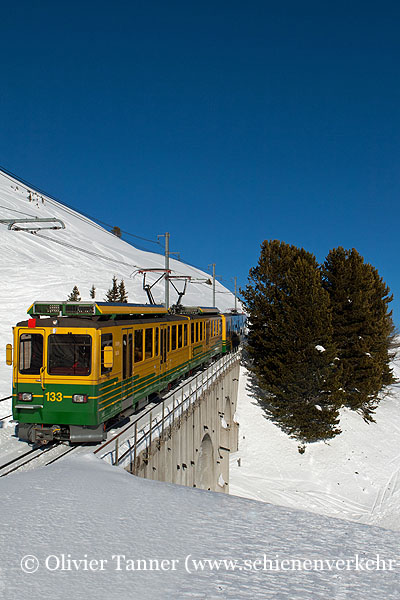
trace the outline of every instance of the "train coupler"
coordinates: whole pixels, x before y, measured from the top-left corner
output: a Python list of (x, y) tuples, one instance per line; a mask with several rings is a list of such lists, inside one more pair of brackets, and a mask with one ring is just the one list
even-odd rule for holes
[(35, 444), (44, 445), (57, 439), (59, 440), (61, 436), (61, 428), (57, 425), (43, 426), (32, 424), (25, 424), (19, 423), (17, 434), (20, 440), (28, 441)]

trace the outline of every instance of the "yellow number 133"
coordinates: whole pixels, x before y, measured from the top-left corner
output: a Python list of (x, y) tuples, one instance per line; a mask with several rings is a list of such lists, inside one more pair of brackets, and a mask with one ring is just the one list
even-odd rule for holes
[(58, 401), (56, 402), (61, 402), (63, 398), (61, 392), (55, 393), (57, 392), (48, 392), (46, 393), (47, 399), (47, 401), (53, 402)]

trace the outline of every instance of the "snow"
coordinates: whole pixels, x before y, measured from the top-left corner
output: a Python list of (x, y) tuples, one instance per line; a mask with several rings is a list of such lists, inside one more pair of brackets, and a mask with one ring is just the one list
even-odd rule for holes
[(178, 598), (225, 599), (268, 599), (281, 600), (347, 598), (354, 600), (372, 597), (384, 600), (397, 599), (400, 582), (398, 556), (398, 534), (390, 531), (220, 494), (137, 478), (92, 456), (67, 459), (32, 472), (8, 476), (1, 482), (2, 506), (0, 593), (8, 600), (18, 600), (28, 596), (36, 600), (51, 594), (55, 598), (117, 599), (121, 598), (166, 599)]
[(308, 445), (304, 454), (298, 453), (299, 443), (290, 438), (268, 419), (257, 401), (252, 395), (248, 374), (243, 367), (239, 383), (239, 400), (237, 410), (237, 418), (240, 424), (239, 452), (232, 456), (230, 467), (230, 493), (240, 496), (293, 508), (297, 508), (321, 514), (400, 530), (400, 484), (399, 477), (400, 417), (399, 388), (394, 386), (378, 407), (375, 416), (376, 423), (368, 424), (358, 413), (345, 409), (341, 411), (340, 422), (341, 434), (331, 440)]
[(315, 349), (321, 353), (325, 352), (327, 350), (321, 345), (317, 345), (316, 344)]
[[(0, 536), (0, 595), (7, 600), (29, 597), (35, 600), (51, 594), (55, 598), (199, 598), (326, 599), (397, 598), (399, 585), (398, 541), (400, 492), (398, 459), (400, 443), (399, 387), (394, 386), (376, 412), (376, 424), (366, 424), (359, 415), (346, 410), (341, 413), (342, 434), (327, 443), (312, 444), (300, 455), (297, 444), (268, 420), (250, 390), (247, 371), (242, 369), (239, 385), (239, 404), (233, 421), (241, 423), (239, 452), (231, 456), (230, 496), (139, 479), (90, 455), (77, 455), (45, 467), (0, 478), (2, 513)], [(93, 284), (97, 289), (97, 299), (102, 301), (114, 275), (125, 280), (130, 302), (147, 302), (140, 277), (135, 274), (138, 268), (164, 268), (164, 256), (139, 250), (101, 228), (87, 218), (42, 195), (36, 194), (0, 171), (0, 218), (60, 218), (66, 225), (65, 230), (31, 233), (12, 231), (0, 223), (2, 255), (0, 385), (0, 399), (11, 394), (11, 369), (5, 365), (5, 343), (12, 343), (12, 325), (26, 318), (26, 310), (34, 300), (66, 299), (75, 284), (86, 301)], [(0, 450), (2, 458), (25, 452), (26, 445), (13, 438), (14, 426), (9, 417), (0, 420)], [(184, 304), (212, 305), (212, 288), (203, 283), (190, 283)], [(222, 311), (233, 307), (233, 295), (217, 282), (217, 305)], [(205, 279), (210, 275), (171, 259), (173, 272)], [(196, 571), (193, 560), (238, 560), (235, 570), (222, 563)], [(160, 284), (153, 289), (156, 302), (164, 302), (164, 286)], [(0, 417), (11, 413), (11, 401), (0, 403)], [(379, 568), (385, 560), (386, 569), (364, 567), (368, 558)], [(291, 560), (298, 560), (302, 569), (292, 568)], [(313, 561), (325, 561), (320, 569)], [(176, 300), (175, 292), (171, 289), (171, 301)]]
[(220, 419), (221, 425), (224, 429), (228, 429), (228, 425), (224, 417), (222, 416)]

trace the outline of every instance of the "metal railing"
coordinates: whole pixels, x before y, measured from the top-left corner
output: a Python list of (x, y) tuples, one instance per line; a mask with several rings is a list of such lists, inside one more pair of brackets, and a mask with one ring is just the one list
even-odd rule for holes
[(94, 451), (100, 454), (101, 458), (106, 459), (114, 465), (128, 464), (135, 465), (138, 455), (145, 450), (149, 455), (152, 445), (158, 440), (163, 438), (166, 432), (170, 434), (173, 427), (189, 408), (200, 400), (202, 395), (211, 387), (213, 383), (240, 361), (240, 351), (224, 356), (190, 379), (185, 381), (176, 389), (168, 393), (157, 406), (153, 406), (144, 413), (138, 415), (136, 419), (121, 431)]

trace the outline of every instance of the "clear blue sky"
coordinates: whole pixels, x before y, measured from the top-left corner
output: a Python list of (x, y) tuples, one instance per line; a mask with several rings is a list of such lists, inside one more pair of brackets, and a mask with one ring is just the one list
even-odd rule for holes
[[(395, 294), (395, 322), (400, 321), (400, 206), (400, 2), (349, 2), (249, 1), (131, 0), (62, 2), (22, 0), (2, 6), (0, 29), (0, 165), (63, 201), (101, 220), (150, 239), (169, 230), (172, 250), (181, 252), (182, 259), (205, 269), (211, 262), (230, 288), (234, 276), (245, 286), (249, 269), (256, 264), (263, 239), (279, 239), (308, 249), (321, 261), (333, 246), (355, 247), (380, 273)], [(158, 249), (152, 244), (138, 244), (147, 249)]]

